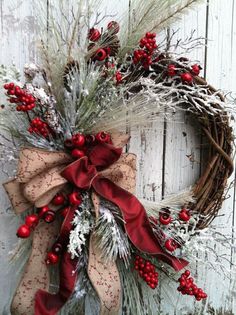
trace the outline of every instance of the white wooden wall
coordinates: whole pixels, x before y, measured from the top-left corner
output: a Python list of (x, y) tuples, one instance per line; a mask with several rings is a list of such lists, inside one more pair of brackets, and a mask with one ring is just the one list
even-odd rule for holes
[[(201, 171), (201, 160), (204, 144), (200, 144), (199, 133), (194, 124), (188, 117), (181, 117), (186, 123), (180, 123), (174, 120), (165, 124), (159, 124), (153, 125), (151, 131), (137, 130), (133, 135), (130, 146), (130, 150), (138, 155), (138, 195), (152, 200), (159, 199), (167, 195), (178, 191), (194, 183)], [(211, 84), (224, 90), (236, 92), (236, 0), (205, 0), (187, 15), (181, 18), (172, 28), (180, 30), (177, 37), (187, 37), (194, 28), (198, 37), (206, 37), (207, 46), (191, 53), (190, 58), (201, 62), (203, 69), (203, 74)], [(23, 68), (24, 63), (36, 60), (36, 44), (33, 37), (39, 32), (35, 23), (36, 5), (36, 0), (0, 0), (0, 63), (9, 64), (14, 61), (19, 68)], [(198, 278), (198, 284), (207, 292), (209, 297), (205, 303), (194, 302), (194, 299), (178, 295), (174, 288), (170, 290), (167, 298), (162, 285), (160, 284), (161, 299), (160, 309), (156, 312), (164, 315), (217, 314), (231, 315), (236, 314), (236, 299), (235, 274), (226, 279), (221, 272), (217, 273), (210, 269), (198, 264), (194, 271)], [(10, 292), (16, 285), (17, 277), (17, 271), (13, 267), (8, 275), (4, 266), (7, 262), (7, 253), (16, 241), (15, 232), (18, 222), (10, 213), (6, 213), (7, 200), (2, 190), (1, 197), (0, 224), (0, 314), (9, 314), (8, 312), (3, 313), (3, 306), (8, 303)], [(234, 227), (236, 223), (235, 200), (234, 201), (235, 191), (232, 187), (229, 192), (229, 198), (225, 201), (221, 212), (222, 216), (214, 222), (225, 227), (225, 232), (234, 235)], [(106, 0), (107, 11), (121, 15), (121, 13), (128, 10), (130, 0)], [(220, 253), (226, 255), (230, 261), (236, 262), (236, 255), (234, 250), (229, 250), (219, 247)], [(6, 175), (2, 171), (1, 181), (6, 180)], [(48, 3), (52, 0), (39, 0), (38, 1)], [(209, 255), (204, 259), (212, 259)], [(59, 0), (53, 0), (56, 4)]]

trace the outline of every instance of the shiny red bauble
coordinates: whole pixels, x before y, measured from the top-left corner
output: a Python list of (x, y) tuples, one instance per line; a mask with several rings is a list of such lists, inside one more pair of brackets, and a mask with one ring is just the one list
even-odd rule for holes
[(51, 252), (48, 252), (47, 255), (46, 260), (46, 264), (48, 265), (53, 264), (57, 264), (59, 260), (59, 256), (55, 253)]
[(82, 134), (78, 133), (72, 136), (72, 143), (75, 145), (73, 146), (79, 147), (83, 147), (85, 143), (85, 136)]
[(183, 82), (192, 83), (193, 82), (193, 78), (191, 74), (189, 73), (182, 73), (181, 76), (181, 78)]
[(109, 22), (107, 27), (109, 31), (110, 31), (115, 34), (117, 34), (119, 32), (120, 28), (119, 23), (115, 21), (110, 21), (112, 22)]
[(18, 229), (16, 234), (18, 236), (16, 237), (23, 238), (28, 238), (30, 235), (31, 231), (29, 226), (25, 224), (21, 225)]
[(191, 216), (189, 210), (188, 210), (184, 208), (179, 212), (179, 219), (186, 222), (190, 220)]
[(195, 64), (193, 65), (192, 65), (191, 69), (192, 67), (192, 73), (195, 75), (199, 75), (201, 69), (199, 65)]
[(101, 143), (110, 143), (111, 139), (110, 135), (107, 133), (103, 131), (100, 132), (95, 135), (97, 136), (95, 136), (97, 141)]
[(66, 200), (64, 195), (62, 194), (58, 194), (53, 198), (52, 202), (54, 205), (59, 206), (64, 204)]
[(81, 204), (82, 203), (82, 199), (80, 194), (78, 192), (74, 192), (70, 194), (69, 197), (69, 201), (71, 205), (77, 205), (77, 206)]
[(46, 223), (51, 223), (55, 220), (56, 214), (54, 211), (50, 210), (48, 211), (47, 211), (43, 218)]
[(46, 213), (50, 210), (48, 206), (43, 206), (45, 207), (40, 208), (38, 214), (40, 219), (44, 217)]
[(25, 224), (29, 227), (32, 228), (36, 227), (39, 222), (39, 218), (38, 215), (34, 214), (32, 214), (27, 216), (26, 216), (25, 220)]
[(101, 48), (97, 50), (94, 57), (95, 60), (102, 61), (106, 59), (108, 55), (107, 54), (106, 50)]
[(161, 215), (160, 213), (159, 220), (162, 225), (166, 225), (170, 224), (172, 220), (171, 216), (167, 213), (162, 213)]
[(174, 241), (176, 240), (171, 239), (168, 239), (168, 241), (167, 239), (165, 243), (165, 247), (168, 251), (172, 252), (176, 250), (178, 246), (178, 244)]
[(92, 28), (89, 30), (88, 38), (90, 38), (88, 39), (94, 42), (98, 41), (100, 39), (101, 35), (100, 31), (98, 29)]
[(71, 154), (73, 158), (79, 159), (85, 156), (85, 152), (83, 150), (77, 149), (76, 148), (72, 150)]

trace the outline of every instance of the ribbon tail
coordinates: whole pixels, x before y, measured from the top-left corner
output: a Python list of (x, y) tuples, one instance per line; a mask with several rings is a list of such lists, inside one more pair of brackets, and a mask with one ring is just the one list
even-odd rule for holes
[(92, 185), (94, 189), (99, 195), (117, 205), (120, 209), (122, 213), (123, 217), (125, 221), (125, 228), (128, 235), (131, 241), (140, 251), (148, 253), (156, 256), (173, 267), (177, 271), (182, 269), (189, 264), (185, 259), (179, 259), (167, 253), (165, 253), (159, 244), (159, 242), (153, 231), (148, 218), (145, 210), (143, 206), (136, 197), (127, 191), (118, 186), (108, 179), (103, 177), (97, 176), (93, 181)]
[[(60, 266), (60, 283), (59, 290), (57, 294), (52, 294), (43, 290), (38, 290), (35, 296), (35, 315), (55, 315), (63, 306), (66, 303), (73, 293), (77, 277), (77, 273), (76, 270), (78, 259), (71, 259), (71, 254), (66, 251), (62, 253), (62, 256)], [(58, 236), (57, 242), (63, 245), (63, 248), (67, 248), (69, 238), (69, 234), (72, 227), (72, 221), (76, 208), (71, 207), (62, 225), (59, 237)]]
[(38, 290), (35, 296), (35, 315), (55, 315), (64, 305), (68, 300), (74, 290), (77, 274), (75, 271), (76, 269), (77, 259), (71, 259), (71, 255), (67, 252), (65, 252), (62, 258), (60, 270), (60, 288), (58, 294), (52, 294), (42, 290)]

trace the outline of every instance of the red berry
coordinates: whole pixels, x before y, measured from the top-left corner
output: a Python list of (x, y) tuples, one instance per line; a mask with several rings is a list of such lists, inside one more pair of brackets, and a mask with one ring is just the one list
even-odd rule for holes
[(46, 213), (50, 210), (48, 206), (45, 206), (39, 209), (39, 218), (43, 218)]
[(12, 81), (10, 84), (9, 82), (9, 89), (13, 89), (15, 85)]
[(108, 55), (107, 54), (106, 50), (101, 48), (97, 50), (94, 57), (95, 60), (102, 61), (106, 59)]
[(48, 210), (44, 216), (44, 221), (47, 223), (52, 223), (55, 219), (56, 215), (54, 211), (50, 210), (49, 211)]
[(32, 214), (27, 216), (26, 216), (25, 220), (25, 224), (29, 227), (32, 228), (36, 227), (39, 221), (39, 219), (38, 215), (34, 214)]
[(63, 194), (58, 194), (53, 198), (52, 203), (57, 206), (62, 205), (65, 203), (65, 198)]
[(102, 131), (98, 133), (97, 133), (95, 137), (98, 142), (103, 143), (109, 143), (111, 139), (111, 138), (109, 134), (103, 131)]
[(165, 243), (165, 247), (168, 251), (172, 252), (176, 250), (177, 248), (178, 247), (176, 242), (172, 239), (168, 239), (168, 241), (167, 239)]
[(192, 83), (193, 82), (193, 78), (191, 74), (189, 73), (182, 73), (181, 76), (181, 78), (183, 82)]
[(18, 236), (16, 237), (23, 238), (28, 238), (30, 235), (30, 231), (31, 233), (29, 226), (28, 226), (25, 224), (21, 225), (18, 229), (16, 234)]
[(82, 203), (82, 199), (80, 194), (78, 192), (74, 192), (69, 195), (69, 200), (70, 204), (74, 205), (78, 205), (77, 206), (81, 204)]
[(3, 88), (4, 86), (4, 89), (8, 90), (9, 88), (9, 84), (4, 84)]
[(159, 220), (162, 225), (166, 225), (170, 224), (172, 220), (171, 216), (167, 213), (162, 213), (161, 215), (160, 213)]
[(72, 136), (72, 142), (74, 146), (79, 147), (83, 147), (85, 143), (85, 136), (82, 134), (78, 133)]
[(120, 28), (119, 24), (115, 21), (110, 21), (112, 22), (109, 22), (107, 27), (109, 31), (110, 31), (115, 34), (117, 34), (119, 32)]
[(186, 222), (190, 220), (191, 216), (188, 210), (186, 209), (182, 209), (179, 213), (179, 219)]
[(192, 67), (192, 73), (195, 75), (199, 75), (201, 67), (200, 69), (199, 65), (195, 64), (193, 65), (192, 65), (191, 69)]
[(85, 156), (85, 152), (82, 150), (77, 149), (73, 149), (71, 153), (72, 157), (77, 158), (75, 159), (79, 159)]
[(93, 28), (89, 30), (89, 32), (88, 36), (89, 40), (93, 41), (94, 42), (98, 41), (100, 39), (101, 35), (100, 31), (97, 29)]
[(171, 76), (175, 76), (176, 74), (176, 68), (174, 64), (169, 64), (168, 67), (168, 75)]
[(56, 254), (52, 252), (48, 252), (47, 255), (46, 260), (46, 264), (48, 265), (53, 264), (57, 264), (59, 260), (59, 256)]

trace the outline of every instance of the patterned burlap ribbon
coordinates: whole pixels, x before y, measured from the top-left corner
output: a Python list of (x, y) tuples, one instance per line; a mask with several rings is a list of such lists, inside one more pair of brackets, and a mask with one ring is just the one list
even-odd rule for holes
[[(20, 151), (18, 169), (16, 178), (4, 184), (5, 189), (8, 194), (14, 209), (17, 214), (21, 213), (33, 206), (40, 207), (50, 203), (54, 196), (66, 186), (67, 180), (60, 175), (63, 169), (72, 162), (71, 156), (63, 152), (52, 152), (34, 148), (24, 148)], [(56, 223), (48, 225), (45, 223), (40, 223), (34, 233), (32, 251), (20, 283), (14, 296), (11, 309), (13, 314), (22, 315), (29, 314), (34, 314), (34, 300), (35, 294), (38, 289), (43, 289), (48, 290), (50, 281), (47, 267), (45, 263), (45, 256), (55, 240), (59, 230)], [(101, 303), (100, 314), (105, 315), (116, 315), (119, 311), (121, 296), (121, 291), (119, 274), (115, 263), (105, 264), (102, 259), (100, 251), (96, 246), (96, 236), (93, 232), (90, 238), (90, 250), (89, 257), (88, 274), (92, 283), (98, 294)], [(101, 173), (116, 184), (130, 192), (133, 193), (135, 189), (136, 159), (133, 154), (122, 154), (119, 160)], [(112, 134), (112, 140), (115, 147), (122, 147), (128, 142), (129, 137), (120, 133)], [(99, 213), (99, 196), (93, 193), (93, 198), (96, 217)]]

